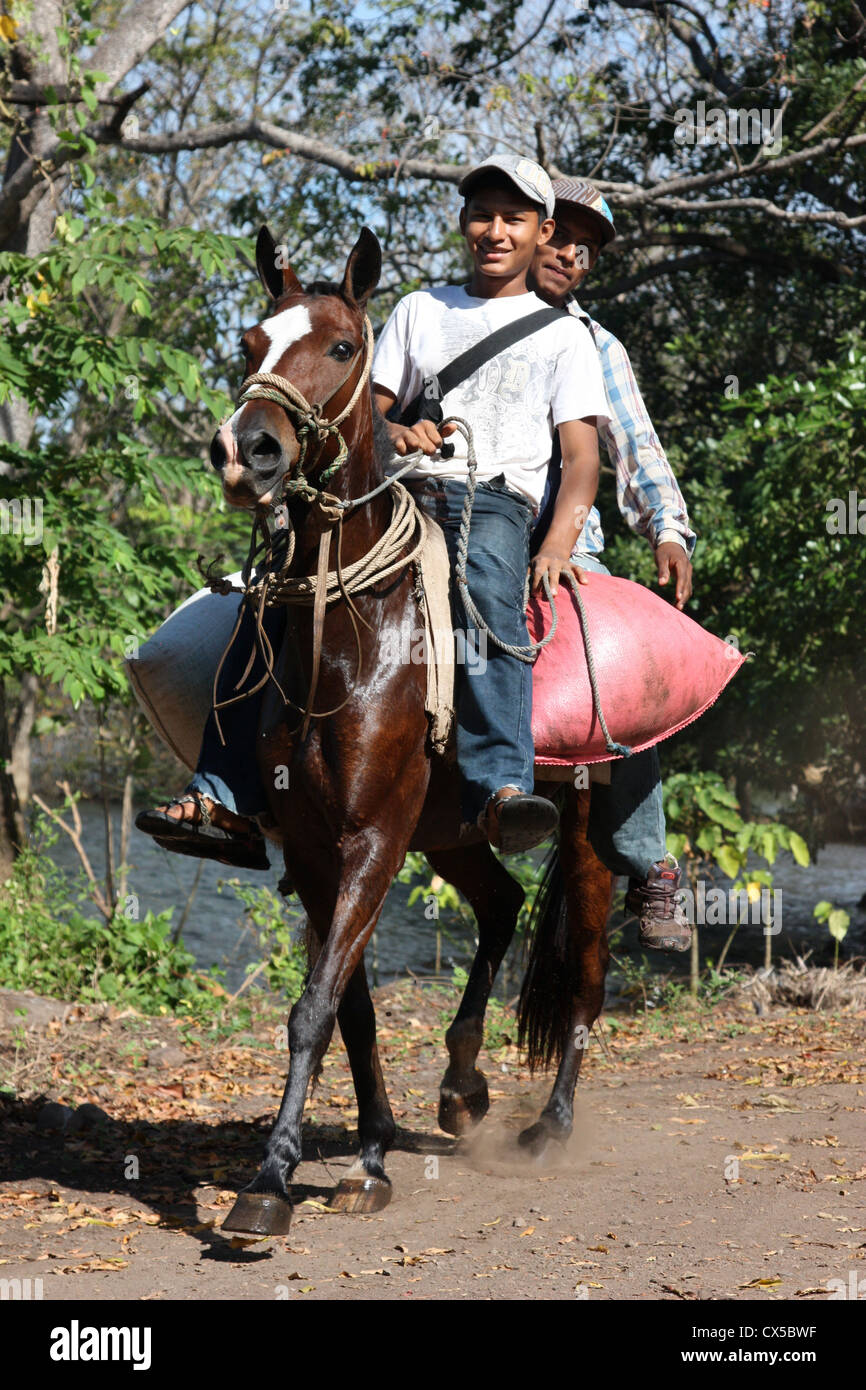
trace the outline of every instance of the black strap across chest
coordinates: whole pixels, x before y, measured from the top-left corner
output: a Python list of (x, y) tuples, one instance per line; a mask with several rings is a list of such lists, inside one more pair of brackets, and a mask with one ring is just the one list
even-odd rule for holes
[(408, 426), (425, 419), (437, 424), (443, 420), (442, 398), (500, 353), (549, 324), (561, 320), (564, 314), (568, 316), (565, 310), (547, 307), (515, 320), (492, 333), (454, 359), (436, 375), (425, 378), (423, 388), (408, 404), (399, 417), (399, 423)]

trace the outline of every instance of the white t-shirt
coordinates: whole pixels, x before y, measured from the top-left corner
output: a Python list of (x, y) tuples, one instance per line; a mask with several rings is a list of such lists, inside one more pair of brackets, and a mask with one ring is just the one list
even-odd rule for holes
[[(561, 320), (547, 325), (497, 355), (442, 399), (443, 417), (454, 415), (464, 418), (472, 428), (478, 466), (476, 481), (488, 481), (503, 472), (507, 485), (528, 497), (536, 511), (543, 496), (554, 428), (565, 422), (594, 416), (606, 421), (609, 414), (598, 355), (588, 328), (582, 321), (564, 313)], [(462, 286), (412, 292), (398, 302), (375, 344), (373, 384), (394, 394), (402, 410), (424, 389), (424, 379), (439, 374), (454, 358), (509, 322), (547, 307), (535, 293), (489, 299), (472, 296)], [(455, 447), (454, 457), (443, 460), (438, 452), (427, 457), (403, 477), (433, 476), (466, 481), (467, 445), (461, 433), (446, 436)], [(402, 461), (395, 453), (394, 467)]]

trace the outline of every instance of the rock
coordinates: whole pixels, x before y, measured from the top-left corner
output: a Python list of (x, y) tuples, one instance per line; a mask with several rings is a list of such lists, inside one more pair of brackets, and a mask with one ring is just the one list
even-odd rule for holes
[(56, 1102), (49, 1102), (41, 1110), (37, 1119), (37, 1129), (44, 1131), (57, 1131), (64, 1132), (67, 1128), (74, 1113), (71, 1108)]
[(512, 1226), (515, 1227), (524, 1228), (528, 1224), (523, 1218), (519, 1217), (512, 1220)]
[(0, 1025), (7, 1028), (22, 1024), (27, 1027), (44, 1026), (56, 1020), (64, 1022), (76, 1007), (72, 1004), (47, 997), (42, 997), (32, 993), (7, 989), (0, 989)]
[(187, 1055), (183, 1048), (176, 1045), (166, 1045), (151, 1050), (146, 1057), (146, 1063), (148, 1067), (177, 1067), (187, 1062)]
[(68, 1124), (68, 1130), (70, 1134), (104, 1127), (111, 1122), (110, 1116), (99, 1106), (90, 1103), (86, 1103), (76, 1108)]

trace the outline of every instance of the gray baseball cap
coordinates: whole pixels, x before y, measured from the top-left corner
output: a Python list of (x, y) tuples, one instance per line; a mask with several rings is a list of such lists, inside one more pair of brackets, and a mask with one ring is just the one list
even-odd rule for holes
[(498, 171), (507, 177), (527, 198), (543, 207), (548, 218), (554, 216), (555, 198), (551, 181), (543, 167), (529, 159), (509, 154), (491, 156), (466, 174), (458, 185), (458, 192), (465, 197), (470, 196), (473, 187), (487, 171)]

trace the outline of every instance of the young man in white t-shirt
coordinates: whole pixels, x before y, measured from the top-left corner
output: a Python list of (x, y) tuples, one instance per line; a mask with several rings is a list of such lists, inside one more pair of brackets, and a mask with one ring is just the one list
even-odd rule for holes
[[(597, 353), (585, 324), (565, 313), (553, 322), (502, 351), (441, 399), (442, 415), (463, 417), (472, 428), (478, 467), (466, 571), (468, 590), (486, 623), (499, 638), (513, 645), (528, 645), (523, 592), (529, 563), (529, 533), (544, 492), (554, 429), (559, 429), (562, 453), (562, 480), (553, 517), (532, 564), (532, 589), (540, 591), (545, 574), (555, 596), (564, 570), (582, 574), (569, 558), (595, 496), (598, 478), (597, 424), (607, 418), (607, 405)], [(458, 186), (465, 199), (459, 222), (474, 264), (469, 285), (413, 292), (398, 303), (379, 336), (373, 366), (374, 398), (382, 413), (401, 411), (455, 358), (504, 325), (545, 307), (525, 283), (536, 249), (552, 236), (554, 199), (548, 175), (534, 162), (503, 154), (474, 168)], [(550, 801), (534, 795), (534, 753), (531, 731), (532, 666), (487, 641), (485, 662), (458, 665), (456, 700), (458, 760), (463, 820), (480, 825), (493, 844), (507, 852), (530, 848), (555, 830), (558, 814)], [(388, 427), (398, 456), (420, 449), (427, 457), (403, 477), (421, 503), (441, 523), (454, 567), (467, 477), (467, 441), (451, 426), (421, 420), (411, 427), (391, 422)], [(471, 635), (473, 631), (454, 586), (454, 622)], [(453, 455), (444, 459), (440, 450), (445, 435), (452, 435)]]

